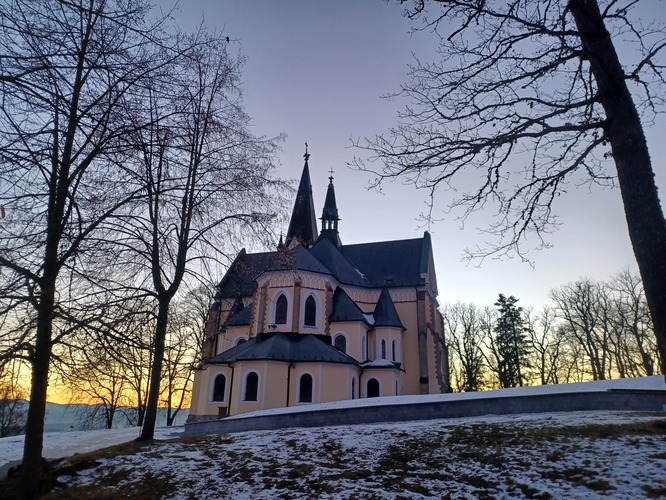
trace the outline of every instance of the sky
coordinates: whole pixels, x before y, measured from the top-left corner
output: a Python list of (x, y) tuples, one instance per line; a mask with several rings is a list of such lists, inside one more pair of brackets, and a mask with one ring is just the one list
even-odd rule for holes
[[(231, 48), (246, 57), (243, 88), (245, 108), (252, 118), (252, 131), (258, 135), (275, 136), (285, 132), (279, 176), (296, 179), (301, 175), (306, 140), (311, 154), (309, 163), (316, 211), (322, 209), (331, 168), (333, 172), (340, 218), (340, 234), (343, 244), (422, 237), (425, 228), (431, 231), (441, 304), (459, 301), (492, 306), (499, 293), (516, 296), (523, 307), (547, 305), (550, 290), (582, 277), (605, 280), (624, 268), (636, 269), (618, 190), (580, 187), (559, 198), (556, 207), (561, 227), (547, 239), (554, 248), (528, 253), (532, 266), (517, 258), (470, 263), (463, 259), (465, 249), (477, 247), (489, 239), (477, 230), (484, 227), (492, 214), (482, 213), (462, 226), (457, 214), (436, 213), (437, 222), (426, 228), (418, 218), (425, 209), (426, 194), (398, 181), (384, 185), (382, 194), (368, 188), (371, 175), (349, 169), (346, 165), (362, 152), (351, 147), (351, 139), (376, 136), (397, 123), (397, 114), (406, 103), (380, 97), (398, 90), (407, 79), (408, 65), (415, 55), (427, 62), (435, 57), (436, 39), (432, 33), (410, 34), (411, 21), (402, 16), (403, 6), (381, 0), (183, 0), (175, 16), (180, 25), (191, 29), (202, 21), (208, 28), (222, 30), (231, 38)], [(666, 120), (662, 119), (646, 130), (658, 185), (666, 193), (666, 174), (664, 170)], [(652, 0), (646, 3), (651, 17), (666, 20), (666, 1)], [(174, 3), (162, 0), (158, 4), (166, 7)], [(442, 208), (447, 200), (438, 200)]]

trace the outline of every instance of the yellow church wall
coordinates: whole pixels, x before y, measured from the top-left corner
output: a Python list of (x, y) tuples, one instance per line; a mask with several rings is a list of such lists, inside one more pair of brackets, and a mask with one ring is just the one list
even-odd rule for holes
[(418, 331), (417, 314), (417, 305), (415, 301), (413, 302), (404, 302), (394, 304), (402, 322), (406, 329), (401, 335), (403, 356), (401, 366), (405, 371), (403, 379), (403, 386), (404, 394), (420, 394), (419, 371)]
[[(234, 364), (234, 377), (231, 410), (230, 415), (246, 412), (286, 406), (286, 384), (287, 364), (269, 361), (244, 361)], [(258, 377), (257, 396), (257, 401), (250, 401), (245, 398), (249, 373), (256, 373)], [(271, 390), (267, 392), (266, 387), (270, 379)]]
[(336, 335), (342, 334), (347, 340), (347, 349), (346, 353), (358, 361), (364, 361), (366, 357), (364, 354), (365, 351), (364, 346), (364, 339), (368, 333), (368, 328), (364, 323), (358, 322), (335, 322), (330, 325), (331, 344), (334, 345)]
[[(290, 384), (290, 406), (309, 404), (299, 401), (299, 394), (301, 378), (306, 373), (313, 377), (313, 403), (318, 403), (344, 400), (352, 398), (352, 378), (358, 384), (360, 370), (348, 365), (329, 363), (298, 363), (292, 368)], [(357, 388), (354, 396), (358, 397)]]
[(226, 328), (226, 331), (218, 334), (217, 350), (216, 354), (219, 354), (237, 345), (238, 341), (241, 339), (248, 340), (249, 338), (248, 325), (242, 326), (231, 326)]
[(368, 382), (372, 379), (376, 379), (379, 383), (380, 397), (396, 395), (396, 382), (398, 387), (398, 392), (402, 395), (403, 381), (403, 377), (401, 372), (397, 370), (388, 368), (366, 368), (362, 374), (361, 395), (362, 398), (368, 398)]
[[(208, 415), (215, 416), (220, 415), (220, 408), (228, 408), (232, 374), (232, 368), (222, 365), (213, 365), (204, 370), (200, 370), (195, 373), (190, 412), (195, 415)], [(226, 378), (224, 397), (221, 401), (213, 401), (213, 390), (216, 377), (222, 373)], [(225, 409), (222, 414), (224, 415), (229, 411)]]
[[(254, 330), (258, 332), (262, 331), (291, 332), (325, 334), (326, 288), (327, 280), (314, 273), (296, 273), (291, 272), (275, 273), (258, 281), (260, 292), (262, 286), (266, 284), (266, 304), (263, 317), (258, 316), (255, 321)], [(286, 323), (280, 325), (276, 321), (276, 304), (280, 295), (284, 295), (288, 302)], [(305, 325), (305, 303), (309, 296), (313, 297), (316, 303), (315, 325)], [(260, 298), (260, 293), (254, 296)]]

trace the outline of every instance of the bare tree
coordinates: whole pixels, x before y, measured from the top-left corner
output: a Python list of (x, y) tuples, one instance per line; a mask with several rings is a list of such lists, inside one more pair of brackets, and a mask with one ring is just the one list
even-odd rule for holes
[(70, 361), (63, 378), (72, 396), (73, 401), (84, 402), (91, 406), (82, 417), (83, 427), (89, 429), (101, 428), (112, 429), (117, 414), (130, 403), (127, 397), (127, 390), (125, 372), (125, 367), (118, 359), (116, 353), (124, 349), (126, 344), (118, 342), (109, 343), (105, 345), (93, 345), (86, 349), (77, 349), (74, 354), (74, 359)]
[(453, 377), (458, 391), (477, 391), (482, 389), (485, 363), (481, 345), (483, 335), (480, 311), (473, 303), (464, 304), (459, 302), (445, 305), (442, 310), (443, 322), (443, 329), (447, 343), (453, 355)]
[(272, 178), (276, 140), (252, 136), (248, 129), (249, 119), (240, 105), (240, 67), (243, 61), (227, 53), (228, 38), (209, 34), (202, 29), (192, 38), (183, 38), (186, 47), (181, 51), (182, 55), (172, 67), (168, 81), (155, 81), (145, 87), (143, 97), (127, 101), (127, 112), (139, 122), (150, 120), (151, 127), (138, 129), (126, 145), (134, 154), (130, 161), (133, 166), (134, 184), (143, 186), (146, 195), (141, 204), (131, 206), (113, 221), (109, 230), (118, 233), (117, 243), (134, 267), (140, 288), (153, 298), (157, 309), (153, 345), (153, 356), (145, 418), (140, 438), (144, 440), (153, 438), (160, 391), (171, 303), (183, 284), (198, 273), (203, 259), (224, 259), (226, 251), (232, 251), (243, 231), (254, 231), (256, 235), (265, 238), (269, 233), (267, 225), (282, 206), (283, 198), (278, 188), (284, 184)]
[[(662, 373), (666, 373), (666, 224), (662, 211), (641, 119), (649, 121), (664, 104), (663, 52), (666, 45), (666, 31), (652, 20), (646, 25), (632, 15), (637, 0), (607, 1), (601, 11), (596, 0), (569, 0), (565, 2), (540, 2), (517, 0), (497, 3), (474, 0), (400, 0), (411, 5), (406, 14), (424, 21), (423, 29), (435, 30), (440, 36), (441, 61), (428, 64), (417, 60), (411, 71), (411, 82), (400, 92), (411, 99), (397, 126), (384, 136), (357, 145), (374, 153), (367, 161), (356, 160), (356, 166), (376, 173), (378, 183), (387, 178), (405, 177), (434, 196), (439, 188), (455, 186), (465, 172), (477, 170), (479, 182), (472, 188), (464, 185), (451, 205), (464, 208), (463, 216), (496, 203), (498, 220), (488, 229), (498, 235), (498, 245), (471, 255), (516, 251), (523, 256), (520, 244), (531, 231), (544, 243), (543, 236), (554, 226), (554, 199), (565, 191), (570, 181), (619, 185), (632, 245), (641, 275), (661, 355)], [(613, 41), (621, 41), (636, 47), (635, 58), (621, 65)], [(374, 172), (372, 161), (384, 164)]]
[(613, 315), (612, 319), (613, 329), (612, 339), (618, 359), (617, 364), (625, 367), (624, 373), (620, 372), (620, 376), (651, 376), (655, 374), (655, 369), (659, 364), (657, 347), (654, 341), (653, 329), (650, 314), (648, 310), (640, 277), (626, 269), (612, 277), (608, 285), (612, 293)]
[(24, 432), (27, 408), (26, 394), (19, 381), (20, 377), (20, 364), (16, 359), (11, 362), (7, 363), (0, 367), (0, 437), (4, 437), (21, 434)]
[(609, 345), (610, 330), (608, 320), (609, 312), (607, 308), (608, 304), (607, 290), (604, 284), (588, 279), (579, 279), (579, 280), (551, 291), (551, 298), (555, 301), (558, 315), (566, 324), (566, 330), (571, 337), (572, 342), (579, 344), (583, 349), (588, 362), (589, 373), (594, 380), (604, 380), (612, 377), (611, 373)]
[(88, 238), (110, 214), (125, 202), (140, 194), (122, 168), (121, 137), (142, 124), (130, 122), (120, 105), (146, 78), (157, 78), (168, 71), (170, 36), (162, 28), (168, 16), (149, 22), (147, 2), (142, 0), (69, 2), (64, 0), (1, 0), (0, 5), (0, 89), (2, 104), (0, 115), (0, 202), (5, 216), (0, 224), (0, 264), (4, 280), (8, 268), (20, 281), (24, 297), (13, 299), (14, 303), (27, 303), (34, 311), (35, 323), (34, 336), (20, 339), (31, 364), (32, 378), (20, 487), (22, 497), (36, 497), (40, 483), (45, 406), (50, 364), (54, 345), (73, 329), (54, 336), (53, 327), (55, 318), (70, 307), (64, 302), (79, 300), (68, 291), (68, 278), (78, 274), (77, 262)]
[(164, 357), (161, 400), (166, 408), (167, 426), (171, 426), (179, 412), (189, 403), (192, 386), (194, 362), (197, 357), (200, 335), (195, 324), (190, 324), (184, 311), (178, 307), (183, 304), (178, 304), (171, 311)]
[(560, 328), (557, 328), (557, 321), (555, 309), (546, 305), (538, 314), (534, 314), (531, 307), (525, 309), (525, 324), (532, 350), (530, 364), (539, 380), (539, 384), (560, 384), (563, 359), (566, 351), (565, 339)]

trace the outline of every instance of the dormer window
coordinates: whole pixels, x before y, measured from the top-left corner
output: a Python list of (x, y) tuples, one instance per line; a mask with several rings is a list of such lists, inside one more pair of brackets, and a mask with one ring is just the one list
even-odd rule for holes
[(311, 294), (305, 301), (304, 321), (304, 325), (314, 327), (316, 326), (316, 320), (317, 306), (314, 298)]
[(279, 325), (283, 325), (287, 323), (287, 318), (288, 302), (286, 297), (283, 293), (278, 298), (276, 303), (275, 314), (275, 324)]

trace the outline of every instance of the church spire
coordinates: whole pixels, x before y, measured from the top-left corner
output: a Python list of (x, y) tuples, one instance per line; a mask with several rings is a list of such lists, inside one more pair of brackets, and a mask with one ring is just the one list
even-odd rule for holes
[(307, 143), (305, 143), (306, 148), (304, 156), (305, 161), (290, 222), (285, 241), (285, 246), (290, 247), (295, 240), (308, 247), (312, 245), (316, 240), (318, 236), (317, 227), (308, 162), (310, 155), (308, 151)]
[(335, 246), (339, 247), (341, 244), (338, 231), (338, 224), (339, 218), (335, 195), (335, 191), (333, 183), (333, 172), (331, 169), (329, 179), (329, 183), (321, 218), (322, 224), (321, 231), (321, 235), (330, 240)]

